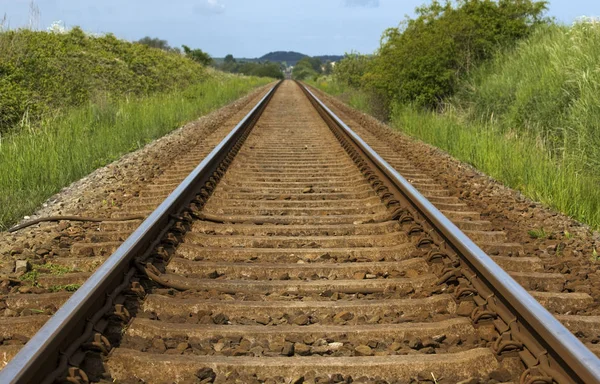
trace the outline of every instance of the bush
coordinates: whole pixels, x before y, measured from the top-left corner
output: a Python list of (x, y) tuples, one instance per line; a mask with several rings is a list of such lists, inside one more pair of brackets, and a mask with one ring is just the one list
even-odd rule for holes
[(55, 33), (21, 30), (0, 32), (0, 133), (8, 131), (25, 117), (36, 120), (51, 112), (83, 104), (96, 98), (151, 94), (155, 92), (179, 89), (202, 80), (207, 76), (202, 66), (178, 54), (120, 40), (109, 34), (100, 38), (87, 35), (77, 27), (66, 33)]
[(449, 1), (444, 4), (434, 0), (429, 4), (416, 9), (416, 19), (407, 19), (397, 28), (385, 30), (379, 50), (368, 65), (364, 64), (365, 59), (358, 56), (350, 56), (336, 72), (338, 78), (354, 86), (359, 85), (375, 91), (389, 105), (393, 100), (433, 108), (439, 106), (442, 100), (455, 92), (460, 79), (481, 63), (491, 58), (498, 49), (514, 45), (520, 39), (529, 35), (536, 26), (548, 22), (543, 16), (547, 1), (521, 0), (459, 0), (455, 3)]
[(353, 52), (349, 54), (345, 54), (344, 58), (337, 63), (336, 64), (333, 71), (335, 79), (337, 82), (348, 85), (352, 87), (358, 88), (363, 85), (363, 76), (367, 73), (370, 59), (368, 56)]
[(182, 46), (182, 47), (186, 56), (192, 60), (197, 62), (205, 66), (211, 65), (213, 61), (209, 54), (205, 52), (204, 52), (200, 49), (192, 49), (185, 45)]

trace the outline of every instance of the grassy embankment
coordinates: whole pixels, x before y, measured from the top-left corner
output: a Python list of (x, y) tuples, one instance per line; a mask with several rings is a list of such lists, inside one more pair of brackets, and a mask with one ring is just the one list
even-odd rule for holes
[[(493, 60), (477, 69), (461, 84), (457, 94), (448, 100), (443, 113), (432, 112), (406, 105), (394, 104), (390, 117), (390, 124), (402, 132), (445, 150), (452, 155), (532, 198), (542, 202), (595, 227), (600, 229), (600, 72), (597, 68), (600, 63), (600, 24), (584, 22), (570, 27), (553, 25), (540, 27), (531, 37), (520, 42), (515, 48), (499, 54)], [(346, 86), (335, 85), (325, 79), (314, 83), (319, 89), (341, 96), (353, 106), (368, 113), (373, 113), (365, 91), (354, 91)]]
[(273, 79), (227, 75), (206, 69), (200, 65), (180, 55), (118, 40), (112, 36), (90, 37), (77, 29), (65, 34), (59, 34), (21, 30), (0, 33), (0, 152), (0, 229), (6, 228), (21, 217), (31, 212), (50, 196), (65, 186), (96, 169), (192, 120), (234, 100)]

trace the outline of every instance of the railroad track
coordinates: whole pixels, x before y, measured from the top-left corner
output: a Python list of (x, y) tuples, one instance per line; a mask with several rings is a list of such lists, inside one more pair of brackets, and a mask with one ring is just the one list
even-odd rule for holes
[[(24, 292), (4, 298), (5, 308), (22, 315), (0, 322), (6, 340), (32, 337), (24, 348), (4, 343), (0, 351), (10, 355), (21, 349), (0, 373), (0, 382), (180, 382), (301, 382), (454, 383), (459, 382), (600, 383), (600, 362), (571, 331), (587, 344), (598, 341), (600, 322), (597, 316), (580, 316), (594, 299), (580, 294), (562, 292), (560, 274), (544, 273), (539, 259), (519, 256), (518, 245), (502, 243), (502, 234), (490, 230), (475, 211), (471, 213), (366, 132), (360, 132), (413, 183), (408, 182), (303, 86), (287, 81), (270, 91), (230, 133), (219, 131), (213, 136), (225, 137), (186, 178), (195, 163), (180, 163), (156, 185), (146, 188), (121, 216), (147, 215), (145, 222), (105, 222), (92, 240), (70, 246), (77, 256), (62, 264), (81, 265), (91, 258), (105, 264), (85, 272), (66, 273), (61, 279), (86, 281), (75, 293)], [(52, 317), (22, 312), (41, 303), (53, 303), (56, 308), (66, 302)], [(494, 254), (493, 259), (480, 250), (455, 224)], [(202, 155), (211, 148), (204, 147), (190, 157)], [(416, 185), (430, 200), (417, 193)]]

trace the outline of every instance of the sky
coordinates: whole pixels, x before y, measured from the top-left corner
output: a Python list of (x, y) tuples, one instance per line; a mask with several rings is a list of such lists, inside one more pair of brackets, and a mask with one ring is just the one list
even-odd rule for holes
[[(354, 50), (363, 53), (372, 53), (377, 49), (382, 32), (387, 28), (395, 26), (427, 0), (169, 0), (34, 0), (34, 5), (40, 12), (31, 12), (31, 0), (0, 0), (0, 18), (6, 14), (5, 27), (16, 28), (30, 25), (38, 29), (45, 29), (56, 21), (63, 21), (67, 27), (80, 26), (86, 31), (96, 33), (110, 32), (123, 39), (136, 40), (145, 36), (158, 37), (168, 41), (171, 46), (187, 45), (193, 48), (200, 48), (214, 57), (223, 57), (230, 53), (237, 57), (259, 57), (269, 52), (281, 50), (302, 52), (309, 55), (340, 54)], [(600, 0), (551, 0), (549, 8), (549, 15), (564, 23), (571, 23), (579, 16), (600, 16)]]

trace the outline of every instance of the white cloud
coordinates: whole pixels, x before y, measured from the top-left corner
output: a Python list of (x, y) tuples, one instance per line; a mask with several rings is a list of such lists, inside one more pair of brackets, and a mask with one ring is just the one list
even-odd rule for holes
[(195, 6), (194, 7), (193, 12), (199, 14), (203, 14), (207, 15), (212, 14), (219, 14), (225, 12), (225, 5), (218, 0), (204, 0)]
[(344, 3), (346, 7), (360, 7), (375, 8), (379, 7), (379, 0), (344, 0)]

